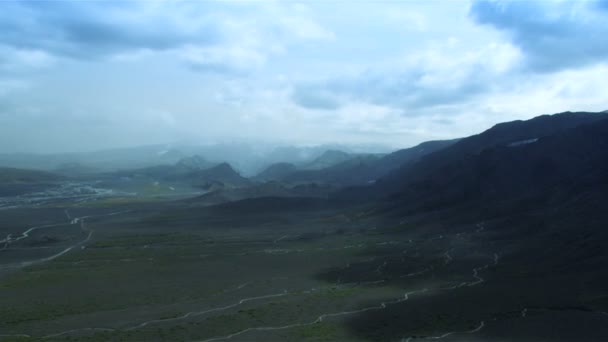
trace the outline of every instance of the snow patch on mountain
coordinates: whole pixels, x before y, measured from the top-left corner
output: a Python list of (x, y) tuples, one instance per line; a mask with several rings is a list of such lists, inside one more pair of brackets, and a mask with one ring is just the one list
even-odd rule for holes
[(537, 139), (539, 138), (532, 138), (534, 139), (529, 139), (513, 142), (508, 144), (507, 146), (510, 147), (515, 147), (524, 145), (533, 143), (539, 140)]

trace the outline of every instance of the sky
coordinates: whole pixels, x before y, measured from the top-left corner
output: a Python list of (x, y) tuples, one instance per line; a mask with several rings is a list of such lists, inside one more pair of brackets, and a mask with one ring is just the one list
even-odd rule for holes
[(144, 1), (0, 1), (0, 152), (71, 152), (154, 144), (206, 144), (231, 141), (293, 145), (340, 144), (358, 146), (383, 146), (389, 149), (408, 147), (427, 140), (456, 138), (478, 133), (497, 123), (566, 111), (602, 111), (608, 109), (608, 0), (566, 1), (427, 1), (348, 1), (344, 0), (288, 1), (175, 1), (150, 0)]

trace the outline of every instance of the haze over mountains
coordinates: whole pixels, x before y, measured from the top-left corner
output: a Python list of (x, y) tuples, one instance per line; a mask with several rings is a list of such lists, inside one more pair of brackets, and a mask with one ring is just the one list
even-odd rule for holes
[[(25, 176), (40, 174), (40, 183), (73, 177), (80, 179), (129, 179), (147, 182), (186, 183), (197, 188), (214, 189), (256, 187), (263, 183), (274, 182), (290, 188), (300, 185), (313, 184), (320, 186), (318, 196), (327, 196), (331, 192), (337, 196), (352, 199), (384, 198), (388, 196), (415, 203), (416, 208), (475, 199), (498, 198), (506, 199), (509, 195), (535, 191), (547, 196), (552, 184), (572, 183), (574, 176), (593, 166), (584, 163), (597, 163), (572, 153), (583, 153), (588, 158), (603, 158), (592, 153), (596, 148), (591, 141), (602, 144), (601, 133), (595, 133), (580, 137), (578, 131), (594, 123), (600, 129), (607, 113), (565, 113), (541, 116), (525, 121), (517, 121), (499, 124), (477, 135), (454, 140), (424, 142), (416, 146), (385, 154), (353, 153), (320, 146), (312, 148), (275, 148), (262, 153), (250, 155), (235, 164), (245, 168), (247, 172), (230, 162), (252, 152), (243, 145), (170, 148), (158, 146), (106, 151), (84, 154), (46, 155), (1, 155), (0, 163), (6, 167), (45, 166), (32, 168), (47, 172), (23, 171), (22, 180), (31, 179)], [(16, 170), (5, 169), (3, 183), (18, 183), (14, 175)], [(276, 190), (269, 190), (268, 195), (277, 195)], [(568, 144), (579, 148), (565, 149)], [(258, 189), (258, 197), (266, 193)]]
[[(179, 183), (205, 190), (232, 192), (227, 198), (234, 200), (250, 197), (290, 195), (327, 196), (352, 200), (389, 199), (416, 209), (473, 201), (498, 200), (506, 201), (515, 194), (529, 200), (536, 195), (551, 196), (557, 185), (574, 184), (574, 177), (591, 177), (586, 170), (593, 169), (601, 176), (603, 171), (597, 167), (604, 156), (600, 154), (603, 144), (601, 133), (606, 113), (567, 112), (553, 115), (543, 115), (527, 121), (517, 121), (499, 124), (477, 135), (454, 140), (424, 142), (416, 146), (385, 154), (355, 153), (320, 147), (310, 148), (278, 148), (260, 156), (260, 160), (249, 165), (267, 165), (254, 175), (248, 175), (219, 157), (226, 150), (223, 146), (174, 149), (158, 151), (159, 147), (148, 147), (116, 151), (104, 151), (91, 154), (47, 156), (5, 155), (1, 162), (12, 167), (71, 158), (76, 161), (59, 168), (49, 167), (55, 174), (47, 172), (23, 171), (23, 179), (32, 179), (26, 175), (40, 175), (40, 183), (48, 183), (53, 179), (102, 179), (106, 181), (156, 183)], [(4, 169), (6, 176), (3, 183), (19, 183), (14, 175), (17, 170)], [(109, 171), (105, 168), (95, 169), (96, 162), (112, 165), (117, 171)], [(233, 193), (238, 188), (251, 188), (240, 195)], [(230, 150), (245, 153), (241, 146), (231, 146)], [(154, 164), (150, 166), (135, 168), (126, 165)], [(287, 158), (277, 163), (272, 162), (281, 156)], [(187, 156), (185, 151), (201, 153)], [(316, 188), (306, 187), (313, 184)]]
[[(253, 175), (259, 172), (272, 163), (287, 162), (301, 165), (310, 163), (327, 151), (333, 151), (346, 155), (353, 152), (352, 147), (329, 145), (323, 145), (307, 147), (284, 146), (244, 143), (232, 143), (226, 144), (220, 143), (206, 146), (188, 145), (156, 145), (82, 153), (38, 154), (17, 153), (7, 154), (0, 154), (0, 166), (6, 166), (35, 169), (82, 172), (92, 172), (139, 168), (161, 165), (168, 165), (176, 163), (183, 159), (198, 156), (212, 163), (227, 162), (247, 175)], [(386, 151), (386, 149), (375, 147), (359, 147), (358, 150)], [(329, 166), (321, 164), (315, 166), (311, 164), (309, 167), (315, 168)]]
[[(0, 222), (6, 236), (1, 240), (0, 283), (13, 295), (1, 297), (20, 314), (0, 324), (8, 337), (57, 336), (164, 340), (164, 335), (183, 340), (183, 333), (209, 339), (282, 331), (269, 339), (315, 340), (311, 336), (333, 340), (411, 340), (450, 336), (479, 337), (485, 341), (540, 341), (551, 335), (558, 341), (601, 341), (608, 336), (604, 317), (608, 311), (608, 258), (604, 247), (608, 241), (608, 138), (608, 112), (567, 112), (499, 124), (475, 135), (453, 140), (431, 141), (386, 154), (352, 153), (331, 148), (278, 162), (265, 158), (266, 168), (249, 178), (227, 162), (199, 154), (185, 155), (175, 149), (155, 156), (151, 147), (120, 152), (114, 166), (140, 152), (136, 163), (156, 161), (160, 164), (122, 169), (66, 166), (56, 172), (0, 167)], [(29, 292), (31, 273), (36, 274), (36, 286), (60, 293), (53, 301), (71, 309), (64, 311), (39, 302), (48, 290)], [(92, 328), (83, 315), (104, 319), (106, 326)], [(91, 304), (84, 308), (75, 303), (97, 301), (100, 295), (109, 305)], [(32, 314), (31, 308), (55, 312), (49, 317)], [(146, 304), (125, 304), (127, 294)], [(188, 297), (167, 297), (166, 293), (189, 293)], [(200, 307), (202, 300), (218, 301), (216, 305)], [(132, 279), (115, 289), (116, 279)], [(200, 289), (213, 286), (211, 298)], [(128, 313), (116, 313), (115, 307), (125, 307)], [(576, 322), (576, 328), (567, 328), (564, 322)], [(175, 330), (189, 320), (197, 323)], [(90, 277), (95, 277), (95, 285), (85, 285)], [(24, 231), (22, 222), (34, 222)]]

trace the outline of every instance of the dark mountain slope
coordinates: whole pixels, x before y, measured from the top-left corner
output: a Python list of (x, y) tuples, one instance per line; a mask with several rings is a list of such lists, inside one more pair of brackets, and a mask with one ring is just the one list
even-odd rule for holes
[(196, 171), (190, 173), (186, 175), (186, 178), (194, 181), (198, 185), (208, 187), (216, 184), (221, 186), (236, 187), (248, 186), (252, 183), (246, 178), (243, 177), (239, 174), (227, 163), (222, 163), (209, 169)]
[(565, 112), (552, 115), (543, 115), (524, 121), (520, 120), (498, 124), (487, 130), (479, 134), (462, 139), (453, 145), (440, 152), (432, 154), (424, 159), (424, 166), (442, 163), (447, 163), (451, 161), (460, 159), (465, 156), (477, 154), (490, 147), (520, 142), (531, 139), (537, 139), (542, 137), (551, 135), (564, 130), (600, 120), (608, 116), (600, 113), (578, 112)]
[[(499, 298), (516, 305), (507, 323), (498, 323), (507, 331), (514, 328), (512, 316), (522, 320), (528, 312), (535, 312), (551, 326), (551, 333), (542, 332), (541, 320), (521, 325), (522, 338), (505, 337), (505, 333), (490, 329), (480, 332), (480, 340), (489, 341), (579, 341), (605, 340), (606, 332), (597, 333), (602, 325), (575, 334), (569, 334), (570, 328), (555, 333), (555, 326), (568, 325), (577, 318), (576, 311), (588, 314), (579, 318), (584, 327), (598, 317), (605, 317), (608, 304), (608, 257), (605, 246), (608, 242), (608, 141), (608, 118), (604, 115), (593, 116), (590, 121), (571, 127), (560, 129), (538, 138), (524, 137), (518, 145), (509, 140), (450, 161), (435, 168), (426, 168), (426, 174), (416, 174), (417, 179), (403, 179), (395, 186), (392, 197), (378, 205), (376, 213), (382, 217), (390, 217), (401, 222), (397, 229), (405, 231), (442, 229), (442, 238), (450, 242), (450, 247), (468, 233), (478, 246), (460, 254), (471, 255), (484, 247), (490, 257), (493, 253), (497, 264), (489, 267), (481, 276), (489, 280), (474, 291), (474, 297), (463, 297), (461, 292), (449, 298), (447, 307), (459, 307), (454, 316), (466, 315), (480, 308), (492, 307)], [(405, 304), (387, 312), (371, 311), (353, 319), (351, 326), (364, 337), (375, 325), (380, 330), (394, 322), (398, 324), (417, 314), (407, 311), (409, 306)], [(435, 298), (424, 305), (431, 308), (442, 307), (442, 300)], [(550, 311), (561, 312), (567, 319), (559, 320)], [(495, 315), (497, 323), (501, 320), (495, 308), (489, 316)], [(459, 231), (463, 224), (472, 228)], [(517, 306), (523, 308), (520, 315)]]
[[(425, 161), (404, 172), (400, 177), (408, 177), (392, 184), (392, 199), (397, 201), (402, 207), (414, 209), (432, 209), (451, 206), (473, 201), (490, 211), (501, 211), (521, 209), (545, 205), (555, 205), (592, 191), (604, 191), (608, 182), (608, 117), (588, 114), (590, 118), (587, 123), (574, 128), (566, 129), (554, 133), (519, 145), (508, 144), (489, 147), (477, 154), (466, 155), (461, 158), (437, 165)], [(385, 189), (391, 187), (390, 182), (395, 179), (396, 174), (382, 181)]]
[[(418, 162), (406, 164), (380, 180), (374, 186), (363, 188), (355, 188), (346, 190), (337, 196), (368, 200), (373, 198), (377, 199), (415, 187), (425, 189), (424, 184), (433, 183), (437, 178), (445, 181), (449, 178), (451, 182), (461, 182), (455, 174), (461, 172), (463, 168), (469, 167), (472, 160), (482, 163), (478, 158), (487, 150), (511, 147), (525, 147), (535, 141), (581, 125), (593, 123), (608, 118), (607, 114), (580, 112), (575, 113), (568, 112), (552, 115), (544, 115), (525, 121), (517, 121), (499, 124), (480, 134), (462, 139), (452, 145), (420, 158)], [(489, 154), (482, 158), (493, 158)]]
[(451, 146), (460, 140), (456, 139), (454, 140), (441, 140), (424, 142), (413, 147), (396, 151), (385, 156), (373, 165), (370, 175), (373, 175), (374, 179), (380, 178), (399, 168), (405, 164), (412, 163), (425, 156)]
[(282, 180), (291, 183), (319, 183), (339, 185), (364, 184), (368, 182), (368, 170), (379, 158), (373, 155), (367, 155), (365, 156), (359, 156), (330, 167), (318, 170), (299, 170), (286, 175)]

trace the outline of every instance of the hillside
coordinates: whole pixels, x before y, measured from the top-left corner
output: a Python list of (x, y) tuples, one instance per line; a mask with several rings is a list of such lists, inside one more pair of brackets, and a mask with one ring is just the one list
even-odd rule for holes
[(263, 182), (268, 181), (275, 181), (284, 179), (288, 175), (296, 171), (297, 171), (297, 167), (293, 164), (289, 163), (276, 163), (271, 165), (258, 174), (252, 179)]
[(446, 140), (444, 141), (433, 141), (425, 142), (413, 147), (399, 150), (384, 156), (374, 155), (364, 155), (356, 156), (348, 160), (330, 167), (319, 170), (299, 170), (288, 173), (280, 180), (292, 183), (322, 183), (343, 186), (365, 185), (372, 183), (403, 165), (417, 160), (423, 156), (451, 145), (457, 140)]
[(369, 179), (367, 170), (379, 159), (374, 155), (367, 155), (363, 156), (358, 156), (348, 160), (329, 167), (317, 170), (298, 170), (286, 175), (282, 180), (289, 183), (315, 183), (332, 184), (342, 186), (352, 184), (368, 183)]
[(205, 194), (185, 201), (192, 204), (201, 205), (211, 205), (237, 201), (248, 199), (261, 198), (292, 198), (296, 197), (305, 198), (326, 198), (330, 192), (335, 191), (335, 187), (312, 184), (299, 185), (294, 187), (277, 182), (265, 182), (242, 187), (216, 187), (211, 191)]
[(465, 201), (480, 201), (498, 206), (505, 202), (553, 200), (574, 192), (580, 192), (585, 182), (603, 184), (606, 173), (608, 115), (597, 113), (563, 113), (555, 115), (538, 117), (530, 120), (500, 124), (478, 135), (466, 138), (451, 146), (422, 158), (419, 162), (404, 166), (381, 180), (373, 186), (345, 191), (342, 195), (398, 199), (400, 205), (413, 209), (432, 208), (461, 204)]
[[(420, 174), (424, 173), (426, 169), (431, 169), (440, 167), (454, 161), (460, 160), (469, 156), (478, 154), (485, 149), (497, 146), (521, 142), (533, 139), (537, 139), (557, 133), (564, 130), (600, 120), (607, 117), (605, 114), (598, 113), (576, 112), (566, 112), (552, 115), (542, 115), (526, 121), (521, 120), (497, 124), (491, 128), (479, 134), (462, 139), (447, 148), (422, 158), (411, 170), (417, 170)], [(416, 171), (412, 171), (408, 176), (416, 173)]]
[(604, 192), (608, 183), (608, 118), (541, 138), (536, 141), (521, 145), (503, 145), (487, 149), (476, 155), (450, 164), (438, 170), (429, 170), (427, 176), (402, 188), (399, 196), (403, 202), (410, 202), (412, 197), (418, 199), (418, 204), (431, 208), (440, 205), (448, 205), (466, 201), (480, 201), (487, 210), (502, 212), (506, 210), (523, 209), (528, 206), (559, 204), (590, 192)]
[(0, 197), (5, 196), (13, 196), (35, 191), (41, 191), (53, 186), (53, 183), (66, 179), (64, 177), (48, 172), (36, 170), (9, 168), (0, 167)]
[(327, 150), (321, 155), (310, 162), (302, 166), (301, 169), (308, 170), (319, 170), (327, 168), (341, 163), (349, 160), (356, 156), (342, 151), (336, 150)]
[(0, 167), (0, 184), (19, 183), (31, 183), (50, 182), (60, 180), (64, 178), (60, 176), (49, 172), (36, 170), (22, 169), (12, 168), (8, 168)]
[(124, 177), (139, 178), (148, 178), (156, 180), (176, 181), (187, 179), (194, 172), (211, 168), (216, 165), (197, 155), (182, 158), (172, 165), (157, 165), (143, 168), (128, 170), (124, 170), (112, 173), (112, 175)]
[(241, 187), (250, 185), (251, 183), (248, 179), (243, 177), (238, 173), (227, 163), (222, 163), (218, 165), (208, 169), (196, 171), (187, 174), (185, 178), (193, 181), (195, 185), (201, 186), (205, 188), (210, 188), (214, 186), (227, 187)]
[(198, 155), (193, 155), (193, 156), (181, 158), (175, 165), (176, 168), (180, 170), (198, 170), (209, 169), (217, 164), (210, 162), (204, 158)]
[[(193, 157), (174, 164), (135, 172), (134, 184), (166, 183), (178, 190), (195, 185), (209, 191), (187, 189), (186, 196), (109, 197), (103, 200), (83, 201), (83, 197), (66, 194), (57, 201), (19, 207), (0, 202), (1, 246), (0, 285), (10, 295), (0, 296), (0, 304), (11, 309), (0, 322), (3, 333), (40, 339), (50, 336), (97, 340), (206, 340), (229, 339), (239, 333), (244, 340), (286, 340), (371, 341), (429, 340), (452, 336), (461, 341), (603, 341), (608, 332), (605, 322), (608, 305), (605, 246), (608, 240), (608, 116), (564, 114), (542, 118), (542, 127), (531, 129), (539, 120), (500, 125), (478, 135), (452, 142), (430, 142), (386, 156), (359, 156), (321, 170), (299, 170), (287, 176), (306, 172), (341, 184), (357, 181), (379, 169), (395, 172), (368, 186), (355, 188), (365, 203), (355, 203), (328, 195), (338, 186), (313, 182), (249, 182), (226, 162), (206, 169), (204, 159)], [(154, 181), (150, 175), (166, 176), (181, 169), (175, 182)], [(273, 168), (277, 171), (293, 169), (288, 164)], [(568, 338), (553, 339), (558, 333)]]

